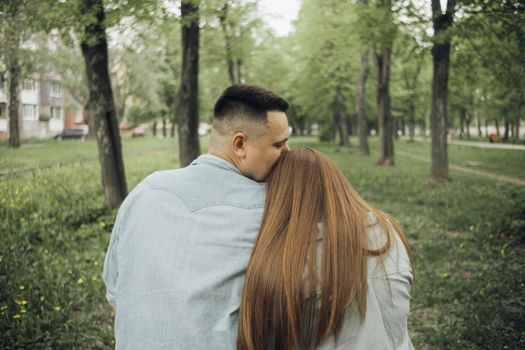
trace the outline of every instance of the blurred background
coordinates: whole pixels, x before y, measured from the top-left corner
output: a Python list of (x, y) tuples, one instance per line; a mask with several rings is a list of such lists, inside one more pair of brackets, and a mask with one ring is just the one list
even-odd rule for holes
[(0, 0), (0, 291), (0, 348), (5, 349), (113, 349), (113, 312), (106, 300), (100, 273), (115, 215), (124, 198), (142, 178), (155, 171), (182, 167), (207, 150), (214, 101), (227, 86), (236, 83), (259, 84), (276, 92), (289, 101), (290, 147), (315, 147), (331, 157), (366, 201), (398, 218), (407, 233), (415, 261), (416, 281), (413, 287), (409, 331), (417, 349), (525, 349), (525, 129), (520, 125), (525, 104), (525, 4), (519, 0), (129, 0)]

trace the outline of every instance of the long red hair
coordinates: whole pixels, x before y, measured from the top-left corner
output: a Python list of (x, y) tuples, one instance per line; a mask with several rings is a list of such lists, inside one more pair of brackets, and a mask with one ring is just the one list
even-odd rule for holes
[[(390, 250), (395, 234), (399, 235), (408, 252), (407, 241), (399, 224), (389, 216), (373, 208), (360, 197), (333, 163), (318, 151), (311, 149), (296, 149), (284, 154), (267, 180), (267, 194), (262, 222), (247, 269), (240, 308), (237, 349), (264, 349), (268, 347), (279, 349), (291, 349), (297, 346), (312, 348), (318, 345), (322, 339), (340, 331), (346, 310), (357, 308), (361, 318), (365, 317), (367, 285), (367, 256), (372, 255), (382, 255)], [(367, 217), (371, 211), (386, 234), (386, 244), (379, 249), (373, 250), (368, 249)], [(318, 224), (322, 224), (322, 255), (317, 256), (317, 239), (320, 232)]]

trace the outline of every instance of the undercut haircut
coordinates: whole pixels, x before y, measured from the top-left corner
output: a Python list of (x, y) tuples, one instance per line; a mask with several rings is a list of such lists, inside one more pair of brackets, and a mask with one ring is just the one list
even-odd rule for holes
[(286, 112), (289, 105), (284, 99), (275, 93), (260, 86), (249, 84), (234, 84), (226, 89), (217, 100), (214, 107), (214, 118), (213, 127), (220, 133), (224, 135), (232, 132), (241, 131), (252, 133), (254, 137), (258, 137), (261, 125), (265, 125), (267, 121), (267, 112), (272, 111)]

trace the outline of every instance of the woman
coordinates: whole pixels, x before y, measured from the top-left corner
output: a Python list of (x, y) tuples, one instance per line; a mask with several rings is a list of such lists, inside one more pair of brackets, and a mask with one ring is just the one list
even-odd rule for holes
[(394, 219), (374, 208), (363, 200), (329, 159), (313, 149), (297, 149), (284, 154), (267, 180), (267, 194), (262, 222), (248, 266), (245, 279), (238, 326), (238, 349), (294, 349), (298, 348), (343, 349), (412, 349), (407, 330), (407, 318), (409, 311), (410, 289), (413, 277), (407, 242), (401, 227)]

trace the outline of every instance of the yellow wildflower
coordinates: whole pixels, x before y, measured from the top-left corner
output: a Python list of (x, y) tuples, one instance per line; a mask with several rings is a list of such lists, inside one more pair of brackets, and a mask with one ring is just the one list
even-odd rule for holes
[(18, 305), (26, 305), (27, 303), (27, 301), (25, 300), (17, 300), (14, 302)]
[(56, 306), (53, 308), (55, 312), (56, 310), (57, 312), (61, 310), (61, 307), (60, 306)]
[(77, 281), (77, 284), (83, 284), (84, 282), (83, 278), (79, 278)]
[(24, 290), (25, 288), (25, 286), (24, 285), (20, 285), (19, 288), (20, 290)]
[(21, 318), (21, 315), (20, 314), (16, 314), (12, 317), (15, 319), (17, 319)]

